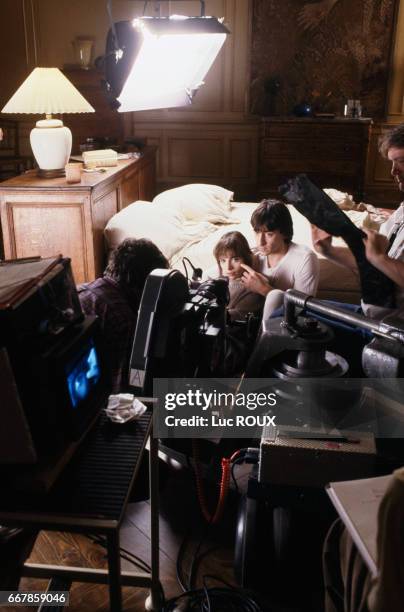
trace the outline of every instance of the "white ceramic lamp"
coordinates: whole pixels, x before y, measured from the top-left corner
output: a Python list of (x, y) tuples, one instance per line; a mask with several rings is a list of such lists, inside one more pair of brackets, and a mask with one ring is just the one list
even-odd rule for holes
[(35, 68), (1, 111), (4, 113), (45, 114), (47, 119), (37, 121), (36, 126), (31, 132), (30, 139), (31, 147), (39, 168), (38, 175), (44, 177), (51, 178), (64, 175), (64, 168), (69, 159), (72, 145), (72, 137), (70, 129), (64, 126), (61, 120), (52, 118), (52, 114), (95, 112), (93, 108), (58, 68)]

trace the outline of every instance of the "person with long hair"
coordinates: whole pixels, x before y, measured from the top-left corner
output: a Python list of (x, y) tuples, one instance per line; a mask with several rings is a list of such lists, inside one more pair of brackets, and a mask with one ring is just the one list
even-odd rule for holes
[(262, 309), (264, 298), (257, 293), (250, 291), (243, 283), (241, 279), (244, 272), (243, 264), (253, 267), (253, 254), (244, 235), (237, 231), (233, 231), (224, 234), (214, 248), (214, 254), (218, 268), (218, 275), (228, 278), (229, 286), (230, 300), (227, 309), (229, 315), (232, 320), (239, 319), (244, 319), (248, 313), (256, 313)]
[(157, 268), (168, 268), (167, 260), (155, 244), (145, 239), (125, 239), (112, 254), (102, 277), (78, 287), (79, 298), (83, 310), (86, 315), (95, 315), (99, 316), (102, 337), (104, 342), (111, 384), (113, 393), (118, 393), (127, 383), (130, 354), (137, 320), (137, 315), (145, 282), (150, 272)]

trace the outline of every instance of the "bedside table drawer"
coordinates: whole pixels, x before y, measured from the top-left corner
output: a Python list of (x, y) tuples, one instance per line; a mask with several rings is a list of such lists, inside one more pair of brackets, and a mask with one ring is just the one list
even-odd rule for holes
[(259, 197), (266, 197), (276, 195), (278, 186), (287, 179), (301, 173), (306, 173), (321, 187), (333, 187), (351, 193), (357, 201), (362, 198), (367, 153), (371, 124), (371, 120), (360, 120), (300, 118), (291, 117), (275, 118), (263, 119), (259, 166)]
[(264, 139), (262, 142), (262, 154), (264, 159), (288, 159), (300, 161), (302, 157), (306, 160), (315, 161), (324, 159), (343, 160), (356, 160), (361, 156), (362, 150), (362, 146), (360, 142), (356, 141), (335, 141), (330, 144), (327, 140), (298, 140), (288, 139), (277, 141), (279, 140)]
[(263, 130), (263, 137), (278, 139), (290, 138), (295, 139), (307, 139), (311, 140), (318, 139), (346, 139), (362, 141), (363, 137), (363, 133), (366, 129), (367, 125), (362, 123), (356, 124), (341, 121), (337, 123), (324, 122), (320, 120), (316, 123), (314, 119), (307, 122), (303, 119), (301, 124), (295, 119), (283, 124), (279, 122), (269, 123), (264, 123)]

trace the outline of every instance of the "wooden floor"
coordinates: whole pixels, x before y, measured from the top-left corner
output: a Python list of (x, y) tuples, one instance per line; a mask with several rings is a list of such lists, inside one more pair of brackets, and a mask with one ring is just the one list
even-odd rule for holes
[[(194, 586), (203, 587), (202, 577), (206, 575), (216, 576), (237, 587), (233, 572), (234, 541), (238, 495), (231, 491), (225, 514), (218, 526), (206, 526), (201, 517), (192, 474), (188, 469), (169, 474), (162, 490), (160, 512), (160, 575), (166, 598), (169, 599), (183, 593), (176, 579), (176, 561), (180, 546), (187, 535), (183, 564), (184, 580), (189, 581), (188, 573), (195, 555), (210, 551), (202, 559)], [(105, 550), (84, 535), (49, 532), (40, 532), (29, 561), (76, 566), (83, 565), (96, 568), (106, 567)], [(131, 552), (150, 565), (150, 508), (148, 500), (127, 505), (127, 512), (121, 530), (121, 548)], [(110, 609), (107, 586), (85, 583), (73, 583), (70, 592), (70, 605), (66, 609), (70, 612), (106, 612)], [(124, 610), (133, 612), (142, 611), (148, 590), (125, 587), (123, 591)], [(301, 608), (281, 606), (268, 601), (267, 596), (261, 598), (261, 605), (264, 612), (282, 612), (304, 610), (311, 610), (305, 606)], [(20, 582), (20, 590), (45, 590), (47, 582), (24, 578)], [(242, 468), (238, 484), (244, 489), (248, 476)], [(134, 571), (134, 566), (122, 558), (122, 568)], [(2, 610), (13, 612), (15, 608), (3, 606)], [(23, 612), (33, 609), (19, 607)]]

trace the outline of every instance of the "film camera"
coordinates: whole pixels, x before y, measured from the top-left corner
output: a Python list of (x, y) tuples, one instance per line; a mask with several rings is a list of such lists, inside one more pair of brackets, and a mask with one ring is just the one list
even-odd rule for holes
[(130, 364), (129, 383), (136, 393), (150, 396), (154, 377), (208, 377), (212, 375), (220, 375), (225, 352), (226, 320), (226, 306), (229, 300), (227, 280), (222, 278), (209, 280), (198, 284), (193, 282), (193, 288), (189, 288), (187, 279), (177, 270), (154, 270), (147, 278), (140, 305)]

